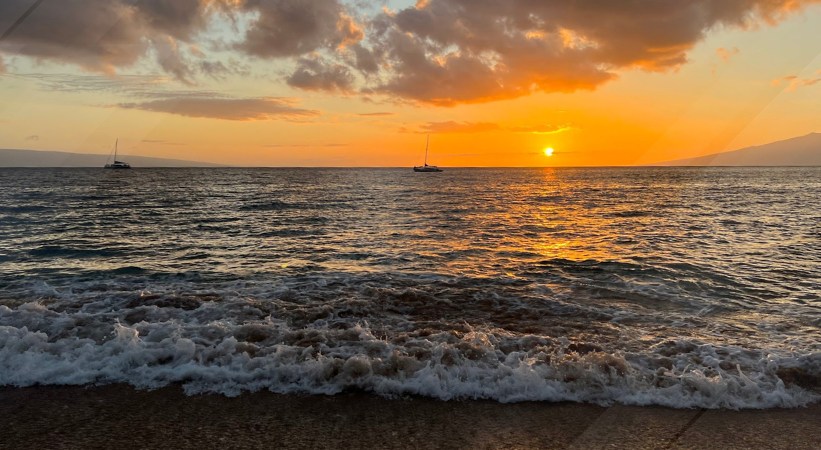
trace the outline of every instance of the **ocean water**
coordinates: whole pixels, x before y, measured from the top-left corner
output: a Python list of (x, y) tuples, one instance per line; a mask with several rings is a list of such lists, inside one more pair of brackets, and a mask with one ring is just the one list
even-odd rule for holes
[(640, 168), (632, 169), (452, 169), (440, 174), (415, 174), (406, 169), (141, 169), (126, 171), (94, 169), (0, 169), (0, 386), (126, 383), (145, 389), (180, 383), (188, 393), (214, 392), (229, 395), (261, 390), (285, 393), (331, 394), (354, 390), (389, 396), (420, 395), (444, 400), (480, 398), (501, 401), (566, 401), (715, 408), (795, 407), (821, 400), (821, 168)]

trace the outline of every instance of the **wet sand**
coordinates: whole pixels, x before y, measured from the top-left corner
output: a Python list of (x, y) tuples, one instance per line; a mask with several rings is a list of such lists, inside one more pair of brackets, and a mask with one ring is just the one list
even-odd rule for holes
[(262, 392), (231, 398), (216, 395), (186, 396), (178, 386), (152, 391), (135, 390), (127, 386), (0, 388), (0, 448), (18, 449), (27, 448), (361, 448), (472, 448), (750, 448), (821, 449), (821, 405), (791, 410), (739, 411), (679, 410), (656, 407), (597, 406), (568, 403), (536, 403), (502, 404), (485, 401), (443, 402), (420, 398), (389, 400), (365, 394), (348, 394), (330, 397), (285, 395)]

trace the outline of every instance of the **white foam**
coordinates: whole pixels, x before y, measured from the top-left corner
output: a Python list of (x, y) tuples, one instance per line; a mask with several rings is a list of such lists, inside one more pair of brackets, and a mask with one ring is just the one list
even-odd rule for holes
[[(818, 377), (821, 354), (788, 355), (684, 341), (648, 349), (646, 353), (604, 352), (575, 353), (567, 350), (567, 344), (537, 336), (516, 335), (503, 330), (476, 330), (460, 335), (444, 332), (423, 337), (407, 335), (389, 342), (364, 322), (344, 327), (320, 321), (302, 328), (292, 328), (285, 322), (269, 317), (256, 322), (238, 324), (225, 320), (197, 321), (197, 311), (186, 317), (165, 314), (162, 320), (143, 321), (128, 327), (107, 316), (59, 312), (38, 303), (28, 303), (13, 309), (0, 305), (0, 385), (68, 384), (127, 383), (140, 388), (154, 388), (180, 382), (188, 393), (214, 392), (229, 395), (264, 389), (282, 393), (334, 394), (353, 388), (389, 396), (413, 394), (440, 399), (491, 399), (503, 402), (534, 401), (576, 401), (602, 404), (661, 405), (674, 407), (739, 408), (797, 407), (820, 400), (818, 394), (784, 382), (776, 375), (780, 367), (798, 367)], [(512, 339), (528, 350), (503, 352), (501, 348)], [(240, 333), (257, 332), (255, 339), (237, 340)]]

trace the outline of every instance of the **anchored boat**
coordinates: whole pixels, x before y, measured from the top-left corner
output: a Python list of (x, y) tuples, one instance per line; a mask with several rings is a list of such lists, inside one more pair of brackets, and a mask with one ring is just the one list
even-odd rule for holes
[(427, 163), (429, 148), (429, 143), (430, 139), (428, 134), (426, 143), (425, 160), (423, 166), (416, 166), (413, 168), (414, 172), (442, 172), (444, 171), (437, 166), (429, 165)]
[(112, 164), (107, 163), (104, 167), (107, 169), (131, 169), (130, 163), (123, 162), (117, 160), (118, 148), (118, 138), (115, 142), (114, 156), (114, 160)]

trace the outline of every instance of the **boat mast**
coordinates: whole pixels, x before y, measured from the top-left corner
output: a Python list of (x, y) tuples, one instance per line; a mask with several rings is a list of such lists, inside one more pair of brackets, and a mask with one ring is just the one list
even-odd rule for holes
[(115, 141), (115, 149), (114, 162), (117, 162), (118, 143), (118, 137)]
[(426, 150), (425, 157), (424, 166), (427, 166), (428, 148), (429, 150), (429, 140), (430, 136), (428, 133), (427, 137), (426, 146)]

